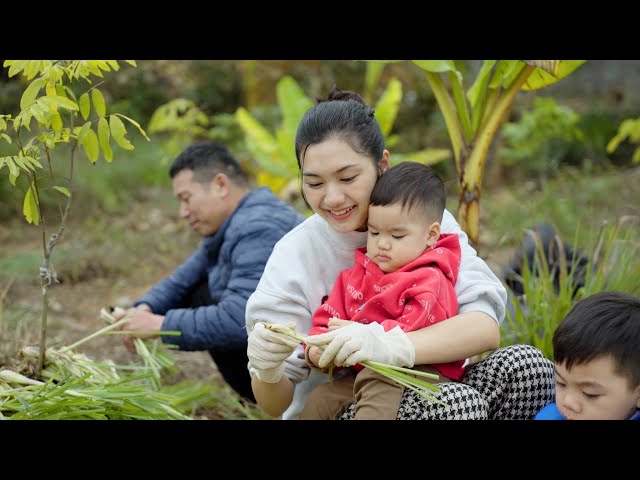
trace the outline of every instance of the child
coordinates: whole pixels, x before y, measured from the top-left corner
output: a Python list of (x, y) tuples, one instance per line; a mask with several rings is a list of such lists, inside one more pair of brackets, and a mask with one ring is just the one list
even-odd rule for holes
[(640, 419), (640, 300), (628, 294), (612, 292), (601, 292), (579, 301), (560, 324), (552, 337), (556, 377), (556, 402), (546, 406), (536, 415), (535, 420), (611, 420)]
[[(372, 193), (368, 217), (368, 232), (367, 247), (355, 250), (355, 265), (341, 272), (328, 298), (315, 312), (310, 336), (326, 332), (332, 327), (343, 325), (345, 319), (366, 324), (374, 322), (380, 324), (381, 332), (399, 328), (405, 331), (413, 331), (438, 322), (457, 314), (457, 300), (454, 289), (460, 263), (461, 254), (457, 234), (439, 234), (446, 198), (444, 186), (434, 169), (415, 162), (404, 162), (390, 169), (380, 177)], [(300, 419), (338, 419), (349, 404), (356, 400), (356, 419), (395, 419), (403, 392), (403, 387), (387, 378), (357, 364), (353, 369), (357, 375), (348, 375), (328, 384), (319, 386), (312, 392)], [(462, 379), (464, 360), (433, 366), (424, 369), (453, 380)], [(314, 368), (318, 368), (320, 353), (312, 344), (313, 339), (308, 337), (306, 355), (308, 363)]]

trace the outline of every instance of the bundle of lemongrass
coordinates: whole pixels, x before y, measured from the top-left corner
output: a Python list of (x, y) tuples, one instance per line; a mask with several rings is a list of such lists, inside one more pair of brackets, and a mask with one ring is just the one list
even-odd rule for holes
[[(392, 379), (406, 388), (413, 390), (428, 401), (441, 404), (445, 406), (448, 405), (427, 392), (439, 393), (440, 389), (436, 385), (415, 377), (417, 376), (438, 380), (438, 375), (427, 373), (412, 369), (384, 364), (372, 361), (362, 361), (362, 365), (380, 374)], [(288, 336), (297, 340), (301, 343), (305, 343), (305, 337), (299, 334), (294, 330), (285, 325), (262, 322), (268, 329)]]
[(39, 347), (24, 347), (19, 353), (19, 362), (12, 369), (6, 368), (0, 371), (0, 419), (191, 419), (186, 413), (192, 411), (201, 404), (213, 398), (212, 386), (187, 381), (181, 386), (166, 388), (160, 384), (161, 373), (174, 367), (175, 361), (169, 353), (155, 345), (150, 348), (142, 340), (134, 342), (145, 365), (116, 365), (110, 360), (97, 363), (82, 353), (75, 353), (73, 349), (98, 336), (112, 332), (128, 318), (108, 326), (67, 347), (59, 348), (48, 348), (45, 353), (45, 366), (38, 373), (35, 368), (39, 354)]

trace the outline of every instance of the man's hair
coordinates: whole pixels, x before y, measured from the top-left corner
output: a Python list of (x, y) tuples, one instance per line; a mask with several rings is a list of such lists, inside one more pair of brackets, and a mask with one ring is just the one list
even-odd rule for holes
[(640, 385), (640, 300), (632, 295), (618, 292), (600, 292), (583, 299), (576, 304), (556, 329), (552, 339), (555, 362), (565, 364), (568, 370), (575, 364), (582, 364), (608, 354), (613, 358), (617, 374), (622, 375), (628, 379), (632, 388)]
[(193, 171), (193, 180), (204, 185), (208, 184), (218, 173), (224, 173), (235, 183), (242, 185), (247, 185), (247, 179), (246, 175), (235, 158), (224, 145), (211, 141), (205, 141), (191, 145), (183, 150), (173, 162), (169, 170), (170, 177), (174, 178), (180, 171), (189, 169)]
[(381, 175), (372, 191), (370, 203), (373, 206), (383, 206), (400, 203), (402, 209), (412, 210), (416, 208), (420, 209), (430, 221), (441, 221), (446, 202), (446, 192), (443, 182), (434, 169), (423, 164), (407, 161), (394, 166)]

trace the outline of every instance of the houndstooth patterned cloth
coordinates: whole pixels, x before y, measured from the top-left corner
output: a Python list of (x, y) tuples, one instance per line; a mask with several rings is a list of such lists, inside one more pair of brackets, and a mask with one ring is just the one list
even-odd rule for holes
[[(555, 400), (555, 379), (553, 362), (545, 358), (540, 349), (527, 345), (514, 345), (497, 350), (485, 359), (469, 367), (461, 383), (454, 382), (439, 384), (441, 390), (437, 397), (449, 405), (447, 407), (429, 402), (411, 390), (405, 389), (397, 416), (397, 420), (423, 420), (440, 419), (444, 420), (481, 419), (531, 419), (542, 408)], [(354, 418), (355, 409), (353, 403), (339, 419), (350, 420)]]

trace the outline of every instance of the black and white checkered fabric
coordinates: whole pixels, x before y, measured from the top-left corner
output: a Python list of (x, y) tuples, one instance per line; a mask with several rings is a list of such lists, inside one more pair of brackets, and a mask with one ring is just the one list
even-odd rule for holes
[(489, 404), (489, 419), (510, 419), (523, 420), (532, 419), (539, 410), (548, 404), (555, 401), (555, 383), (554, 364), (544, 356), (540, 350), (530, 345), (514, 345), (497, 350), (485, 359), (469, 367), (463, 379), (464, 383), (473, 387), (485, 397)]
[[(443, 420), (484, 419), (531, 419), (544, 406), (555, 401), (555, 379), (553, 363), (545, 357), (539, 349), (528, 345), (514, 345), (497, 350), (485, 359), (469, 367), (461, 384), (456, 382), (439, 384), (441, 390), (437, 398), (447, 403), (447, 407), (429, 402), (413, 391), (405, 389), (397, 416), (397, 420), (422, 420), (439, 419)], [(354, 418), (355, 409), (353, 403), (339, 419), (349, 420)]]

